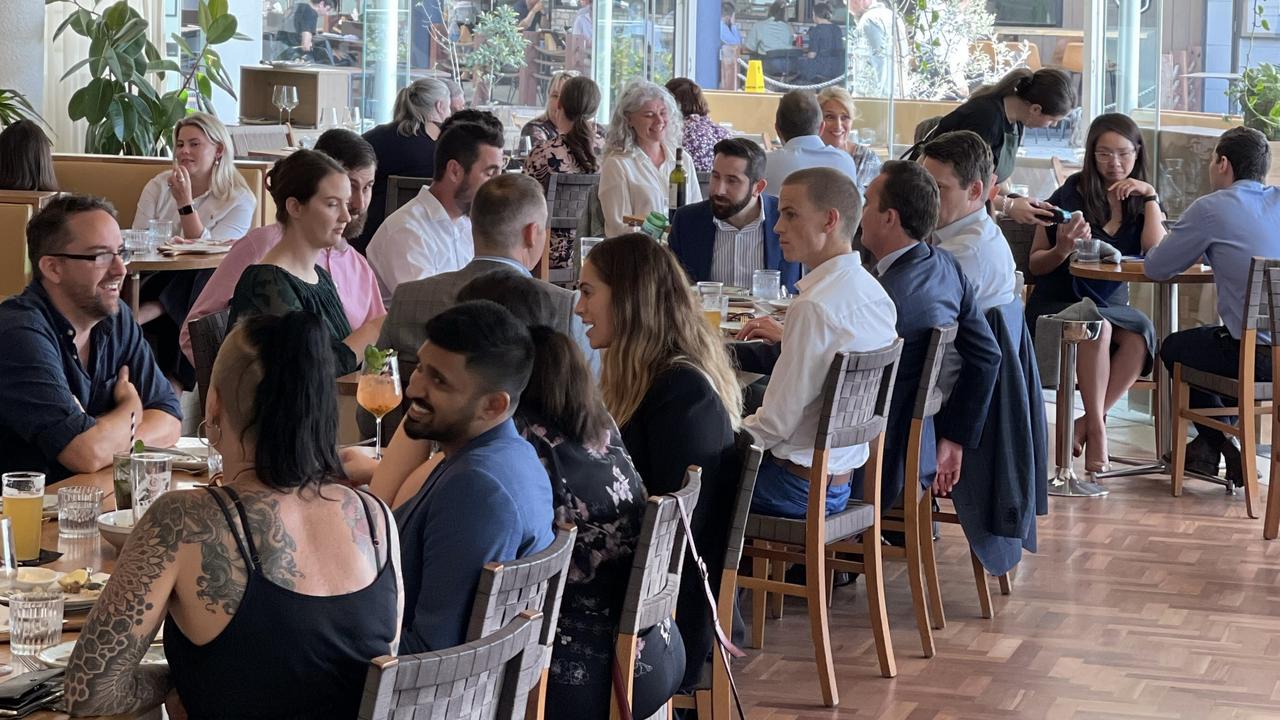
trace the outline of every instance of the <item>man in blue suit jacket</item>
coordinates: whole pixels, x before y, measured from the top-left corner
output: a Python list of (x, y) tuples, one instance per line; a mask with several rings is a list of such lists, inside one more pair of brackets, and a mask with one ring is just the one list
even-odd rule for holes
[(767, 184), (764, 177), (766, 159), (763, 150), (753, 141), (743, 138), (730, 138), (717, 143), (714, 148), (713, 166), (707, 200), (680, 208), (673, 215), (670, 246), (694, 282), (715, 281), (730, 286), (750, 288), (752, 272), (759, 269), (775, 269), (781, 271), (781, 282), (792, 293), (801, 274), (800, 264), (784, 260), (774, 227), (778, 218), (778, 201), (775, 196), (763, 194)]
[(964, 449), (979, 446), (1001, 360), (999, 345), (976, 303), (973, 288), (952, 256), (921, 241), (931, 234), (938, 218), (939, 196), (936, 183), (923, 167), (912, 162), (889, 161), (868, 188), (862, 223), (864, 247), (877, 259), (873, 271), (897, 307), (897, 332), (904, 342), (892, 397), (884, 444), (883, 506), (890, 509), (904, 490), (904, 468), (908, 436), (920, 378), (928, 350), (932, 328), (958, 324), (954, 350), (959, 363), (948, 363), (944, 370), (958, 371), (949, 400), (932, 420), (925, 423), (921, 446), (921, 483), (926, 487), (933, 483), (939, 493), (949, 492), (959, 478)]
[(484, 564), (518, 559), (546, 548), (553, 540), (553, 507), (548, 477), (531, 444), (518, 435), (511, 417), (529, 377), (534, 350), (528, 330), (505, 309), (486, 300), (459, 304), (435, 316), (426, 324), (426, 339), (406, 394), (411, 402), (401, 426), (410, 439), (435, 441), (445, 456), (418, 493), (394, 511), (399, 528), (405, 603), (400, 652), (408, 654), (442, 649), (463, 643), (477, 586)]

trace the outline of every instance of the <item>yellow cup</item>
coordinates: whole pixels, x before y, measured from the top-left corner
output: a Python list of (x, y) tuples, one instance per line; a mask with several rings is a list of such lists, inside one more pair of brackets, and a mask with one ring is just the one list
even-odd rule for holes
[(765, 93), (762, 60), (754, 59), (749, 61), (744, 90), (749, 93)]

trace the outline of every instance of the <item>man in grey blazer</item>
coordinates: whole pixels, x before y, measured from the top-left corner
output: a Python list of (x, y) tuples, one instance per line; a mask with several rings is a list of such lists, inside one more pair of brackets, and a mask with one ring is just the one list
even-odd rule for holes
[[(547, 206), (540, 184), (531, 177), (520, 174), (502, 174), (484, 183), (476, 192), (471, 212), (475, 258), (461, 269), (402, 284), (396, 290), (378, 341), (378, 347), (396, 349), (399, 358), (402, 382), (407, 383), (417, 363), (417, 352), (426, 338), (425, 327), (430, 319), (456, 304), (457, 292), (473, 278), (493, 272), (509, 272), (529, 277), (543, 256), (546, 239)], [(581, 320), (573, 314), (577, 293), (548, 283), (538, 283), (555, 310), (556, 321), (553, 327), (576, 341), (593, 369), (598, 371), (598, 353), (590, 348)]]

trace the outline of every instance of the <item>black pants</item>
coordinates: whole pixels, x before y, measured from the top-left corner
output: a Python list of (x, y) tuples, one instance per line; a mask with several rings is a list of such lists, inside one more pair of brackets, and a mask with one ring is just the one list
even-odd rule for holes
[[(1208, 326), (1173, 333), (1163, 341), (1159, 352), (1162, 362), (1171, 373), (1174, 363), (1180, 363), (1188, 367), (1236, 379), (1238, 373), (1240, 344), (1224, 326)], [(1192, 387), (1189, 394), (1189, 403), (1191, 408), (1220, 408), (1237, 403), (1236, 398), (1225, 398), (1216, 394)], [(1255, 362), (1255, 381), (1270, 382), (1272, 374), (1270, 347), (1259, 344), (1257, 348)], [(1219, 445), (1225, 438), (1220, 431), (1196, 423), (1198, 433), (1215, 445)], [(1223, 422), (1234, 423), (1235, 417), (1220, 417)], [(1184, 438), (1174, 438), (1174, 442), (1183, 442)]]

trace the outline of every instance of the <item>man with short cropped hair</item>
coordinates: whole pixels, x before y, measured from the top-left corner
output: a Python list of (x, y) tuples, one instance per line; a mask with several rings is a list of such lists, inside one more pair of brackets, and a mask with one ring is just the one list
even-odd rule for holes
[(502, 171), (504, 164), (502, 130), (476, 122), (447, 122), (437, 145), (435, 160), (435, 176), (431, 185), (423, 187), (417, 196), (388, 217), (373, 236), (367, 250), (367, 256), (378, 278), (384, 303), (390, 307), (394, 290), (402, 283), (460, 269), (472, 259), (471, 222), (468, 216), (475, 193), (479, 186)]
[(766, 175), (767, 187), (781, 188), (786, 178), (792, 173), (800, 169), (820, 167), (832, 168), (852, 179), (857, 177), (857, 168), (850, 154), (838, 148), (827, 146), (819, 136), (822, 120), (822, 110), (813, 91), (805, 90), (793, 90), (784, 95), (779, 102), (775, 117), (775, 129), (784, 147), (768, 154)]
[[(873, 351), (891, 345), (896, 337), (896, 309), (882, 287), (866, 272), (851, 245), (862, 212), (862, 201), (850, 176), (829, 168), (813, 168), (796, 171), (782, 184), (779, 199), (779, 219), (775, 227), (784, 256), (790, 262), (802, 264), (810, 270), (797, 284), (800, 292), (788, 309), (785, 328), (769, 317), (750, 320), (739, 337), (782, 344), (761, 408), (743, 420), (743, 426), (768, 454), (761, 466), (752, 503), (753, 511), (781, 517), (804, 518), (807, 509), (808, 481), (825, 377), (837, 351)], [(831, 478), (826, 500), (827, 513), (843, 510), (850, 498), (849, 475), (869, 457), (866, 444), (831, 450), (828, 468)]]
[[(349, 243), (359, 237), (364, 226), (373, 189), (377, 162), (373, 147), (361, 136), (349, 130), (336, 128), (324, 132), (318, 139), (314, 148), (338, 161), (346, 171), (351, 184), (351, 194), (347, 209), (351, 218), (344, 229), (342, 242), (321, 252), (319, 263), (332, 277), (351, 328), (358, 329), (368, 322), (381, 322), (386, 312), (374, 272), (363, 255)], [(180, 347), (187, 359), (193, 362), (189, 326), (191, 322), (228, 308), (237, 283), (246, 268), (259, 262), (283, 238), (283, 227), (278, 222), (254, 229), (232, 245), (197, 298), (180, 330)]]
[(937, 184), (940, 204), (937, 227), (932, 236), (932, 244), (947, 251), (957, 262), (972, 286), (979, 311), (1007, 304), (1016, 299), (1016, 267), (1008, 241), (986, 209), (987, 194), (994, 180), (994, 172), (989, 145), (973, 131), (962, 130), (942, 134), (923, 146), (921, 162)]
[[(1237, 377), (1239, 365), (1239, 344), (1252, 257), (1280, 258), (1280, 188), (1264, 184), (1270, 167), (1270, 148), (1265, 135), (1251, 128), (1237, 127), (1226, 131), (1219, 139), (1209, 167), (1210, 184), (1214, 191), (1196, 200), (1183, 213), (1163, 240), (1147, 253), (1143, 272), (1154, 281), (1168, 280), (1205, 257), (1212, 267), (1217, 293), (1217, 309), (1223, 325), (1200, 327), (1173, 333), (1162, 341), (1159, 356), (1171, 373), (1174, 363), (1228, 377)], [(1218, 430), (1197, 424), (1198, 436), (1187, 445), (1186, 469), (1212, 476), (1218, 475), (1219, 458), (1226, 457), (1227, 479), (1239, 486), (1244, 482), (1238, 445)], [(1271, 382), (1270, 332), (1259, 330), (1254, 378), (1259, 382)], [(1224, 407), (1223, 397), (1193, 387), (1190, 391), (1191, 408)], [(1223, 422), (1234, 422), (1234, 417), (1222, 417)]]
[(731, 286), (750, 288), (753, 271), (760, 269), (780, 270), (782, 284), (794, 294), (801, 267), (784, 259), (774, 227), (778, 217), (778, 202), (776, 196), (765, 194), (765, 153), (755, 142), (744, 138), (730, 138), (718, 142), (715, 146), (707, 200), (682, 207), (673, 214), (669, 246), (694, 281), (716, 281)]
[(80, 195), (64, 195), (50, 201), (26, 226), (26, 241), (33, 279), (24, 291), (0, 304), (0, 471), (32, 471), (44, 473), (51, 484), (74, 474), (95, 472), (111, 465), (113, 454), (127, 451), (135, 438), (150, 446), (170, 447), (180, 437), (181, 410), (171, 386), (160, 371), (131, 310), (119, 299), (128, 259), (114, 208), (103, 199)]
[[(403, 379), (407, 379), (416, 366), (416, 351), (425, 339), (424, 326), (433, 316), (455, 304), (458, 291), (475, 277), (492, 272), (510, 273), (528, 277), (543, 257), (546, 240), (547, 207), (539, 181), (522, 174), (510, 173), (500, 175), (484, 183), (475, 194), (472, 224), (474, 259), (463, 268), (403, 284), (398, 287), (378, 342), (379, 347), (397, 349)], [(590, 348), (582, 322), (573, 312), (577, 293), (548, 283), (539, 282), (538, 286), (556, 310), (556, 329), (575, 339), (592, 365), (598, 365), (598, 352)]]
[(439, 650), (464, 643), (473, 600), (483, 567), (488, 563), (520, 559), (548, 547), (553, 538), (553, 506), (548, 475), (531, 444), (519, 435), (511, 418), (531, 373), (534, 348), (528, 329), (503, 307), (486, 300), (459, 304), (433, 317), (425, 326), (426, 341), (418, 351), (419, 365), (411, 377), (406, 397), (411, 401), (401, 431), (411, 439), (436, 442), (445, 459), (432, 472), (419, 491), (395, 510), (401, 544), (404, 597), (404, 622), (399, 652), (407, 654)]

